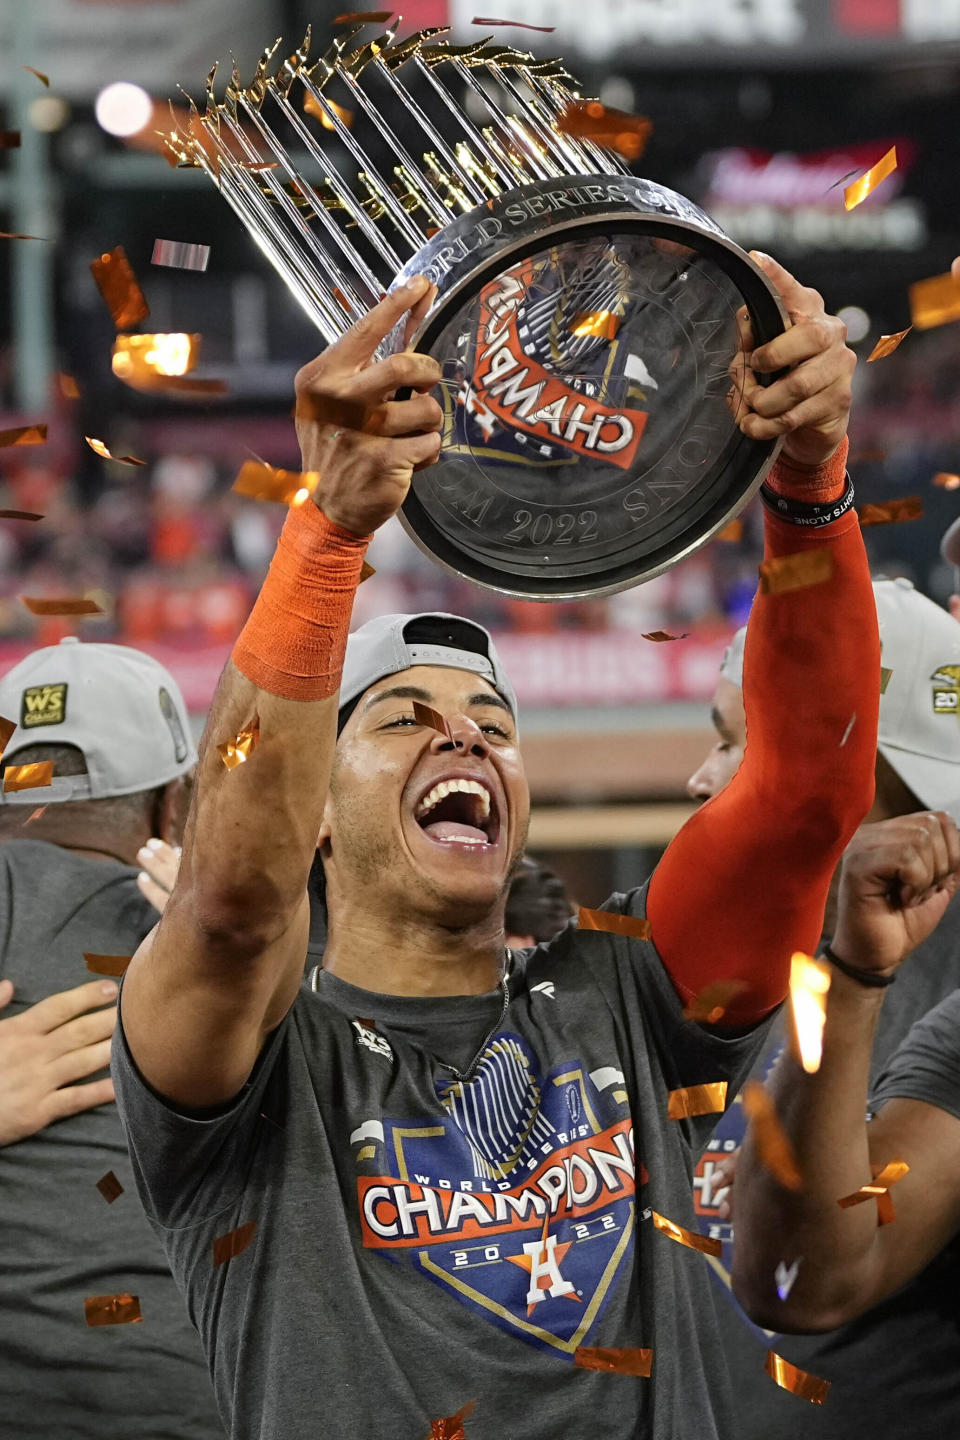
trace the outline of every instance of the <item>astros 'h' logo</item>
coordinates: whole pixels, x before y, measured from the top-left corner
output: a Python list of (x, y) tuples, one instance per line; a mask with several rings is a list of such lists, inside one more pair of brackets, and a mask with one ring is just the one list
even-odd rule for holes
[(931, 677), (933, 684), (933, 710), (936, 715), (953, 715), (960, 719), (960, 664), (950, 664), (938, 667)]

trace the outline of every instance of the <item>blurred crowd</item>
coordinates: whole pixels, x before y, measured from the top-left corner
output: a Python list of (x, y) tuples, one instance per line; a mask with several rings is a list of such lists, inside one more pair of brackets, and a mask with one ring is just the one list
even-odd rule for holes
[[(42, 523), (19, 520), (0, 523), (0, 638), (49, 643), (72, 628), (69, 619), (33, 617), (17, 599), (22, 595), (87, 595), (99, 600), (105, 616), (84, 625), (88, 638), (122, 639), (135, 645), (158, 641), (183, 645), (228, 643), (239, 630), (269, 563), (283, 517), (282, 507), (245, 500), (230, 492), (237, 468), (211, 459), (212, 446), (151, 452), (150, 433), (131, 417), (116, 416), (109, 439), (114, 454), (135, 454), (145, 466), (122, 465), (87, 454), (79, 435), (72, 444), (0, 450), (0, 506), (43, 515)], [(652, 582), (609, 598), (568, 604), (532, 605), (478, 590), (444, 571), (412, 542), (396, 520), (376, 536), (370, 558), (378, 573), (358, 594), (356, 624), (384, 611), (460, 610), (499, 632), (595, 631), (613, 628), (727, 633), (744, 622), (755, 586), (761, 520), (754, 506), (744, 516), (741, 540), (712, 545)], [(858, 369), (851, 466), (860, 499), (881, 500), (909, 493), (926, 495), (931, 536), (924, 523), (871, 532), (874, 567), (892, 575), (904, 574), (939, 601), (949, 589), (949, 577), (936, 559), (935, 538), (956, 498), (932, 485), (934, 473), (960, 469), (950, 438), (958, 429), (960, 358), (951, 326), (909, 339), (892, 357)], [(225, 420), (210, 417), (211, 431)]]

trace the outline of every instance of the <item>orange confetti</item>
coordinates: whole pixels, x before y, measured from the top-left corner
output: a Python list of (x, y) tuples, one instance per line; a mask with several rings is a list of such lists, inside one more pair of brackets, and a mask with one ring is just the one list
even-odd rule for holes
[(105, 975), (118, 978), (124, 974), (132, 959), (132, 955), (111, 955), (92, 952), (84, 952), (84, 959), (88, 970), (95, 974)]
[[(335, 131), (337, 127), (334, 121), (329, 114), (311, 94), (307, 93), (304, 102), (304, 112), (318, 118), (325, 129)], [(327, 106), (347, 129), (351, 128), (354, 117), (354, 112), (338, 104), (328, 97), (325, 97)]]
[(933, 485), (946, 490), (954, 490), (960, 488), (960, 475), (944, 472), (939, 472), (933, 476), (932, 481)]
[(41, 237), (31, 234), (16, 232), (6, 232), (0, 231), (0, 239), (25, 240), (38, 241), (44, 243), (53, 243), (51, 237)]
[(86, 1322), (88, 1326), (97, 1326), (143, 1322), (138, 1297), (130, 1294), (118, 1294), (120, 1295), (90, 1297), (85, 1300)]
[(452, 732), (449, 723), (441, 713), (419, 701), (413, 701), (414, 716), (418, 724), (435, 730), (453, 740)]
[(570, 333), (577, 337), (593, 337), (614, 340), (620, 325), (620, 318), (608, 310), (593, 312), (587, 312), (576, 316), (570, 326)]
[(794, 1036), (802, 1066), (807, 1073), (815, 1073), (819, 1068), (822, 1056), (822, 1043), (826, 1014), (826, 998), (830, 987), (831, 973), (827, 965), (800, 951), (792, 954), (789, 984), (789, 993)]
[(381, 407), (369, 407), (361, 403), (306, 391), (298, 397), (294, 413), (297, 421), (332, 425), (345, 429), (362, 430), (366, 428), (368, 421)]
[(0, 512), (0, 519), (17, 519), (29, 521), (37, 521), (42, 520), (44, 516), (38, 513), (11, 509), (11, 510), (2, 509)]
[(712, 1113), (722, 1113), (726, 1107), (727, 1081), (719, 1081), (679, 1088), (669, 1092), (667, 1117), (671, 1120), (679, 1120)]
[(909, 301), (913, 326), (921, 331), (960, 319), (960, 277), (955, 277), (951, 271), (913, 283), (909, 288)]
[(97, 287), (109, 309), (117, 330), (128, 330), (150, 315), (149, 307), (122, 246), (117, 246), (112, 252), (104, 253), (89, 266)]
[(582, 930), (590, 930), (621, 935), (631, 939), (650, 940), (652, 931), (649, 920), (604, 910), (597, 910), (580, 907), (578, 914), (578, 927)]
[(305, 503), (319, 480), (319, 472), (292, 472), (255, 461), (247, 461), (243, 465), (232, 487), (233, 492), (251, 499), (283, 503), (289, 506)]
[(3, 773), (3, 792), (8, 793), (23, 791), (28, 789), (45, 787), (52, 784), (53, 777), (54, 761), (45, 761), (21, 765), (7, 765)]
[(250, 1221), (223, 1235), (214, 1239), (212, 1243), (212, 1256), (214, 1268), (242, 1254), (251, 1242), (257, 1227), (257, 1221)]
[(108, 1204), (112, 1204), (125, 1190), (112, 1170), (107, 1173), (96, 1182), (96, 1187)]
[(652, 1349), (626, 1347), (622, 1348), (594, 1347), (579, 1346), (574, 1353), (574, 1364), (578, 1368), (630, 1375), (648, 1379), (651, 1373), (653, 1354)]
[(831, 1382), (819, 1378), (798, 1368), (771, 1350), (766, 1356), (765, 1371), (780, 1387), (813, 1404), (822, 1405), (830, 1388)]
[(6, 448), (14, 446), (32, 446), (46, 443), (47, 437), (47, 424), (37, 424), (27, 426), (17, 427), (0, 431), (0, 448)]
[(217, 745), (217, 750), (226, 768), (231, 770), (244, 763), (248, 760), (259, 739), (259, 721), (255, 718), (248, 727), (242, 730), (232, 739), (221, 743)]
[(709, 984), (687, 1004), (683, 1013), (685, 1019), (708, 1024), (716, 1024), (723, 1016), (731, 1000), (748, 988), (747, 983), (737, 979), (715, 981)]
[(58, 373), (58, 381), (61, 393), (66, 399), (76, 400), (80, 398), (80, 390), (76, 380), (73, 376), (65, 372)]
[(15, 149), (21, 147), (21, 131), (0, 131), (0, 149)]
[(796, 1191), (802, 1190), (802, 1180), (791, 1143), (781, 1127), (772, 1097), (760, 1082), (748, 1081), (742, 1096), (743, 1107), (751, 1126), (758, 1160), (783, 1187)]
[(114, 344), (111, 363), (113, 372), (124, 383), (137, 390), (149, 392), (167, 390), (179, 393), (221, 394), (226, 392), (225, 382), (218, 380), (198, 379), (187, 374), (196, 366), (202, 338), (197, 334), (175, 332), (118, 336)]
[(552, 26), (543, 26), (521, 21), (482, 17), (474, 17), (471, 23), (476, 25), (487, 26), (521, 28), (542, 33), (553, 33), (556, 27)]
[(895, 351), (914, 327), (908, 326), (905, 330), (889, 335), (882, 335), (867, 358), (867, 363), (886, 357)]
[(572, 101), (555, 123), (558, 130), (575, 138), (589, 140), (602, 147), (614, 149), (630, 162), (640, 157), (653, 130), (653, 123), (648, 119), (610, 108), (597, 101)]
[(477, 1401), (471, 1401), (466, 1404), (454, 1415), (431, 1422), (431, 1432), (427, 1440), (466, 1440), (466, 1435), (464, 1423), (475, 1407)]
[(848, 211), (861, 204), (880, 183), (897, 169), (897, 154), (895, 145), (872, 167), (844, 190), (844, 205)]
[(9, 741), (17, 727), (17, 722), (12, 721), (0, 716), (0, 755), (1, 757)]
[(741, 519), (735, 519), (727, 524), (724, 528), (719, 531), (715, 538), (720, 541), (730, 543), (735, 543), (742, 540), (744, 527)]
[(838, 1205), (842, 1208), (849, 1208), (874, 1198), (878, 1205), (878, 1226), (890, 1223), (895, 1219), (895, 1210), (888, 1190), (908, 1173), (910, 1168), (908, 1164), (901, 1160), (895, 1160), (882, 1167), (872, 1166), (874, 1178), (871, 1184), (862, 1186), (856, 1191), (838, 1200)]
[(673, 635), (661, 630), (642, 634), (642, 638), (651, 641), (659, 643), (680, 640), (688, 637), (688, 632), (678, 635)]
[(46, 88), (50, 88), (50, 81), (48, 76), (33, 67), (28, 65), (20, 67), (25, 71), (34, 75)]
[(364, 561), (362, 566), (358, 583), (362, 583), (377, 573), (374, 567), (369, 564), (368, 562)]
[(130, 455), (122, 456), (114, 456), (103, 441), (89, 436), (84, 436), (85, 441), (95, 453), (104, 458), (118, 464), (141, 467), (146, 466), (148, 462), (144, 460)]
[(858, 515), (861, 527), (884, 524), (907, 522), (923, 518), (923, 502), (921, 496), (910, 496), (885, 502), (866, 504), (858, 508)]
[(30, 612), (38, 616), (99, 615), (104, 613), (102, 607), (89, 597), (32, 597), (20, 596), (21, 601)]
[(833, 575), (833, 553), (826, 547), (778, 557), (761, 563), (759, 567), (760, 589), (763, 594), (778, 594), (826, 582)]
[(893, 670), (885, 667), (881, 667), (880, 694), (886, 693), (889, 682), (892, 677)]
[(23, 823), (26, 826), (38, 820), (45, 812), (48, 807), (44, 805), (33, 810)]
[(680, 1226), (652, 1210), (651, 1216), (654, 1226), (675, 1241), (687, 1247), (719, 1258), (722, 1254), (722, 1244), (720, 1240), (714, 1240)]

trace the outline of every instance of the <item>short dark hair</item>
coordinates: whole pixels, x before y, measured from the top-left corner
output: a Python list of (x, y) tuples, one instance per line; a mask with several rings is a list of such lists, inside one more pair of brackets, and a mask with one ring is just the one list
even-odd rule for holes
[[(157, 805), (165, 787), (161, 786), (120, 797), (58, 801), (50, 813), (64, 820), (72, 819), (82, 812), (88, 819), (95, 806), (98, 823), (103, 825), (106, 834), (140, 821), (146, 810)], [(4, 755), (0, 770), (9, 765), (21, 765), (53, 761), (54, 776), (75, 776), (88, 774), (85, 756), (79, 747), (69, 744), (35, 743), (20, 748), (8, 755)], [(2, 805), (0, 809), (0, 835), (10, 838), (19, 834), (28, 813), (24, 805)], [(44, 791), (40, 788), (36, 792), (36, 805), (44, 805)], [(30, 837), (28, 830), (22, 838)]]
[(537, 944), (550, 939), (562, 929), (573, 915), (573, 907), (563, 882), (558, 875), (543, 863), (525, 856), (515, 874), (508, 895), (505, 916), (505, 927), (508, 934), (519, 936), (531, 935)]

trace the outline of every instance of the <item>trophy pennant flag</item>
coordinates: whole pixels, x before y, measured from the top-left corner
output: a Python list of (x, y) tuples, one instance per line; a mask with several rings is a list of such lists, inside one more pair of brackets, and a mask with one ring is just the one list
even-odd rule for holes
[[(179, 164), (203, 167), (328, 343), (339, 337), (392, 287), (419, 273), (436, 283), (437, 296), (411, 343), (440, 361), (445, 425), (439, 462), (416, 475), (400, 516), (418, 544), (451, 572), (502, 593), (543, 601), (610, 593), (658, 574), (722, 530), (755, 492), (780, 447), (741, 435), (730, 369), (739, 344), (736, 310), (747, 305), (758, 345), (783, 331), (786, 315), (763, 271), (701, 209), (677, 193), (631, 174), (622, 157), (563, 124), (580, 95), (564, 66), (484, 37), (471, 44), (452, 44), (443, 29), (423, 30), (398, 42), (394, 29), (362, 41), (368, 18), (357, 14), (317, 59), (310, 59), (311, 34), (288, 59), (276, 61), (280, 40), (265, 51), (248, 85), (235, 67), (219, 100), (212, 68), (203, 112), (190, 100), (189, 120), (163, 137)], [(383, 356), (404, 345), (402, 325), (380, 347)]]

